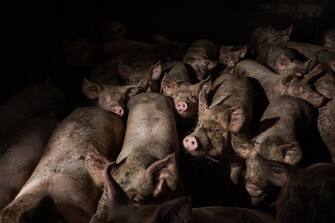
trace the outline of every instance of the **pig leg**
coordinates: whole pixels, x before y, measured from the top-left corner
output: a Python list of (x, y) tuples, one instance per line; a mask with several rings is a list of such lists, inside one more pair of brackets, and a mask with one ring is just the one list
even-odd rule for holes
[(48, 184), (47, 179), (38, 179), (38, 178), (28, 182), (24, 186), (19, 193), (11, 203), (3, 210), (0, 221), (2, 223), (19, 223), (21, 215), (27, 211), (38, 205), (42, 198), (44, 198), (47, 194), (47, 188)]

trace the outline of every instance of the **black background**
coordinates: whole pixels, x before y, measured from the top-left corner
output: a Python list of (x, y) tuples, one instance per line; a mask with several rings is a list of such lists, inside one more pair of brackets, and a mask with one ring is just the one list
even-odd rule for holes
[[(190, 42), (197, 39), (206, 38), (210, 39), (217, 43), (229, 44), (246, 43), (252, 30), (257, 26), (272, 24), (281, 28), (293, 23), (295, 27), (294, 38), (306, 42), (318, 42), (323, 34), (323, 30), (334, 25), (335, 19), (334, 1), (328, 0), (291, 1), (287, 0), (267, 0), (245, 1), (239, 0), (221, 1), (217, 0), (188, 1), (58, 1), (32, 2), (2, 2), (0, 9), (0, 71), (2, 87), (1, 92), (1, 101), (25, 85), (39, 81), (48, 73), (59, 72), (59, 78), (66, 82), (66, 75), (62, 69), (63, 57), (63, 50), (62, 45), (65, 38), (80, 36), (89, 36), (97, 39), (105, 18), (110, 18), (115, 21), (127, 24), (128, 28), (127, 38), (150, 42), (152, 35), (159, 33), (172, 40), (184, 42)], [(294, 18), (284, 15), (277, 15), (272, 11), (262, 9), (261, 4), (275, 5), (283, 2), (294, 4), (299, 4), (303, 2), (318, 2), (324, 4), (326, 9), (320, 17), (311, 19), (307, 18)]]

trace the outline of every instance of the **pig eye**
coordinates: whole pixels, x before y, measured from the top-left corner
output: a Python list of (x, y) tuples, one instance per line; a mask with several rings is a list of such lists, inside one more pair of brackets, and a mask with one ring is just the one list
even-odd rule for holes
[(215, 127), (213, 130), (214, 133), (217, 134), (221, 133), (222, 131), (223, 130), (219, 127)]

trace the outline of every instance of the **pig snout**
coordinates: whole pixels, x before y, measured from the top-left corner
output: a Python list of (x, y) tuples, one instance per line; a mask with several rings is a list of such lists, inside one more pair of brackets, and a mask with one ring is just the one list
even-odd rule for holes
[(250, 196), (256, 197), (261, 195), (263, 193), (263, 189), (259, 187), (256, 184), (249, 182), (245, 185), (245, 187)]
[(188, 105), (186, 101), (177, 101), (175, 105), (176, 110), (180, 113), (186, 112), (188, 109)]
[(185, 137), (183, 141), (183, 145), (186, 149), (190, 151), (194, 151), (198, 149), (199, 145), (197, 140), (195, 136), (194, 136), (188, 135), (190, 136)]
[(120, 106), (116, 106), (112, 108), (112, 112), (116, 114), (121, 117), (124, 115), (124, 109)]
[(230, 67), (234, 67), (235, 65), (235, 61), (231, 59), (227, 61), (229, 62), (228, 63), (227, 66)]

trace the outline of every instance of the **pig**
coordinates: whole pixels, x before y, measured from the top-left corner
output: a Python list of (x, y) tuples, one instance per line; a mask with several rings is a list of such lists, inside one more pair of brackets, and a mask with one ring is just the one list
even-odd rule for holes
[(141, 81), (145, 80), (149, 85), (151, 91), (158, 92), (159, 90), (159, 81), (161, 77), (162, 68), (161, 61), (164, 61), (166, 57), (164, 53), (160, 52), (160, 50), (157, 46), (134, 41), (122, 39), (117, 41), (107, 42), (103, 43), (100, 48), (100, 53), (102, 58), (106, 63), (110, 63), (117, 67), (118, 67), (118, 73), (120, 77), (124, 82), (124, 84), (137, 84)]
[(198, 112), (198, 95), (201, 90), (206, 91), (207, 95), (210, 91), (211, 87), (211, 81), (210, 77), (206, 78), (206, 79), (194, 84), (191, 84), (190, 75), (187, 69), (185, 64), (181, 62), (176, 62), (173, 66), (168, 73), (165, 74), (162, 80), (161, 85), (161, 90), (163, 95), (171, 97), (173, 100), (175, 109), (180, 116), (184, 118), (192, 119), (196, 117)]
[(317, 126), (321, 137), (326, 146), (330, 152), (333, 162), (335, 162), (335, 75), (328, 68), (322, 76), (315, 80), (313, 84), (316, 90), (329, 99), (327, 104), (319, 108), (319, 115), (317, 121)]
[(310, 61), (302, 54), (298, 51), (290, 48), (286, 46), (286, 45), (289, 40), (293, 30), (293, 25), (283, 30), (276, 30), (271, 27), (265, 28), (259, 28), (254, 32), (254, 36), (256, 43), (257, 61), (262, 64), (266, 64), (275, 71), (280, 74), (296, 74), (299, 76), (308, 72), (311, 65), (310, 63), (314, 62), (314, 60)]
[[(129, 113), (126, 130), (125, 137), (121, 151), (117, 159), (113, 164), (109, 172), (120, 185), (132, 201), (141, 204), (146, 204), (155, 203), (170, 199), (180, 193), (181, 188), (177, 166), (178, 138), (172, 102), (167, 97), (157, 93), (141, 93), (131, 98), (128, 103)], [(93, 217), (94, 221), (105, 221), (107, 216), (103, 214), (109, 201), (106, 198), (106, 187), (99, 203), (96, 215)]]
[(0, 182), (0, 211), (14, 199), (14, 197), (28, 179), (38, 162), (41, 156), (48, 139), (53, 130), (56, 127), (58, 120), (52, 117), (37, 117), (35, 118), (27, 119), (14, 127), (4, 136), (0, 140), (1, 147), (0, 156), (0, 173), (1, 177)]
[(325, 46), (315, 44), (299, 42), (289, 41), (287, 42), (286, 42), (282, 45), (290, 49), (293, 49), (297, 51), (303, 55), (307, 58), (309, 58), (309, 59), (313, 57), (319, 52), (323, 50), (330, 50), (332, 49)]
[(104, 81), (99, 84), (88, 80), (88, 79), (84, 78), (82, 86), (82, 91), (85, 96), (96, 104), (100, 108), (107, 111), (114, 113), (121, 117), (123, 117), (126, 112), (125, 106), (128, 100), (133, 96), (143, 91), (145, 87), (141, 82), (135, 85), (121, 85), (112, 82)]
[(244, 141), (238, 138), (233, 141), (233, 147), (235, 151), (241, 158), (245, 159), (246, 166), (245, 183), (245, 187), (251, 197), (252, 204), (259, 204), (267, 195), (269, 187), (269, 183), (261, 171), (261, 167), (259, 163), (258, 154), (266, 158), (266, 159), (279, 161), (295, 165), (302, 160), (302, 152), (300, 146), (299, 140), (303, 135), (300, 134), (305, 132), (311, 124), (313, 115), (313, 107), (303, 100), (289, 96), (280, 96), (270, 103), (266, 109), (261, 119), (261, 132), (250, 141)]
[(292, 49), (290, 49), (283, 47), (272, 47), (269, 51), (267, 59), (267, 65), (271, 68), (277, 73), (283, 75), (290, 75), (294, 74), (298, 76), (302, 76), (308, 72), (314, 67), (316, 63), (316, 59), (314, 58), (309, 59), (309, 60), (302, 55), (298, 52)]
[(271, 223), (275, 220), (270, 216), (257, 210), (233, 207), (221, 207), (217, 206), (197, 208), (192, 208), (192, 203), (190, 197), (180, 197), (163, 203), (158, 205), (143, 205), (139, 206), (134, 204), (128, 197), (122, 188), (113, 178), (110, 173), (113, 166), (113, 163), (106, 168), (105, 174), (106, 190), (106, 200), (108, 200), (108, 206), (104, 209), (104, 213), (107, 217), (103, 222), (95, 219), (91, 219), (90, 223), (133, 223), (137, 222), (150, 223), (159, 223), (163, 222), (176, 223), (187, 223), (191, 222), (198, 223), (218, 223), (222, 222), (241, 223), (250, 223), (254, 222), (261, 223)]
[(249, 134), (250, 124), (252, 119), (253, 101), (253, 89), (251, 81), (248, 77), (232, 74), (222, 74), (214, 83), (213, 88), (217, 88), (214, 94), (211, 105), (208, 108), (205, 92), (200, 92), (199, 99), (199, 113), (197, 126), (194, 131), (183, 139), (183, 145), (187, 152), (193, 156), (198, 157), (206, 157), (215, 160), (219, 160), (228, 162), (231, 170), (230, 175), (232, 181), (237, 184), (241, 168), (241, 161), (232, 150), (230, 141), (231, 135), (245, 139), (248, 138)]
[(318, 92), (314, 91), (308, 83), (304, 82), (301, 78), (294, 74), (288, 75), (279, 75), (273, 72), (266, 67), (260, 64), (253, 60), (242, 60), (236, 67), (236, 72), (240, 74), (244, 73), (244, 75), (257, 79), (264, 90), (267, 97), (270, 102), (276, 98), (282, 95), (288, 95), (300, 98), (305, 100), (317, 108), (322, 106), (326, 102), (326, 98)]
[(262, 64), (266, 64), (267, 63), (267, 59), (271, 48), (280, 46), (290, 40), (290, 37), (293, 31), (293, 27), (292, 25), (287, 28), (283, 30), (277, 30), (272, 27), (273, 26), (265, 27), (260, 27), (255, 29), (252, 34), (251, 44), (250, 48), (251, 48), (252, 55), (257, 55), (257, 61)]
[(23, 214), (36, 206), (45, 197), (51, 197), (58, 209), (64, 217), (67, 222), (88, 222), (94, 213), (96, 209), (103, 186), (94, 184), (99, 181), (98, 175), (90, 175), (85, 163), (90, 161), (89, 157), (93, 153), (102, 154), (110, 161), (115, 160), (120, 150), (123, 138), (123, 125), (122, 121), (118, 116), (94, 107), (83, 107), (75, 110), (65, 119), (61, 122), (53, 133), (48, 142), (40, 160), (31, 176), (11, 203), (4, 208), (1, 217), (0, 222), (5, 223), (9, 223), (20, 222), (20, 218)]
[(330, 51), (324, 50), (326, 51), (320, 51), (317, 55), (318, 62), (319, 62), (329, 68), (331, 72), (335, 72), (335, 49), (334, 51)]
[(225, 72), (228, 73), (233, 71), (233, 69), (240, 60), (245, 58), (246, 55), (248, 50), (247, 46), (240, 47), (238, 48), (231, 46), (221, 46), (220, 48), (219, 63), (223, 64), (227, 67), (226, 68)]
[(324, 47), (335, 49), (335, 28), (328, 30), (325, 32), (323, 46), (326, 46)]
[(0, 135), (4, 134), (12, 127), (24, 120), (36, 116), (46, 114), (54, 114), (60, 117), (64, 116), (67, 112), (69, 106), (68, 102), (62, 92), (55, 88), (47, 84), (43, 84), (41, 85), (33, 85), (25, 88), (9, 99), (5, 103), (0, 106)]
[(334, 206), (335, 208), (335, 165), (330, 163), (317, 163), (310, 166), (305, 169), (301, 169), (285, 163), (275, 161), (267, 160), (261, 157), (260, 160), (260, 166), (266, 177), (270, 182), (276, 186), (281, 188), (277, 201), (276, 210), (277, 208), (276, 222), (281, 223), (288, 223), (299, 222), (310, 223), (315, 222), (326, 223), (330, 223), (334, 221), (335, 217)]
[(191, 44), (191, 45), (187, 50), (184, 56), (183, 61), (185, 63), (191, 65), (194, 70), (196, 73), (198, 80), (202, 80), (206, 78), (208, 74), (209, 70), (210, 71), (217, 66), (217, 62), (219, 55), (218, 49), (217, 48), (214, 43), (208, 40), (198, 40)]

